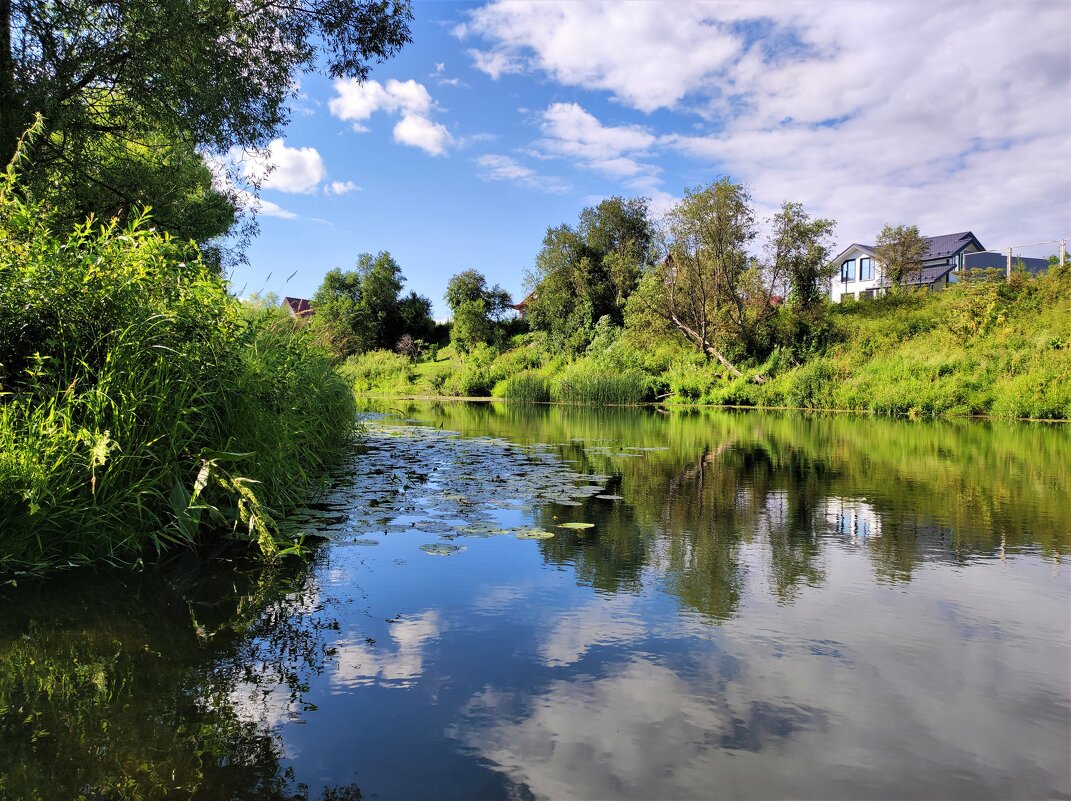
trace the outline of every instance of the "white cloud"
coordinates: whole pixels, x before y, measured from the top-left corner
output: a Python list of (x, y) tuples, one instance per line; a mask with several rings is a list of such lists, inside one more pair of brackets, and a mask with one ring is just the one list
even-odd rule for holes
[(332, 115), (342, 120), (351, 122), (355, 131), (363, 132), (369, 130), (361, 123), (380, 111), (389, 114), (400, 114), (401, 118), (394, 128), (394, 139), (399, 143), (417, 147), (432, 155), (442, 155), (453, 142), (453, 138), (444, 126), (431, 120), (430, 115), (434, 104), (426, 88), (415, 80), (401, 81), (391, 79), (382, 84), (372, 79), (361, 83), (354, 79), (339, 79), (334, 82), (336, 96), (329, 101), (329, 109)]
[(247, 189), (239, 186), (240, 163), (236, 162), (233, 151), (225, 156), (203, 153), (202, 157), (212, 174), (212, 184), (215, 189), (228, 195), (237, 205), (239, 210), (270, 217), (285, 219), (297, 219), (298, 215), (270, 201), (260, 198)]
[(324, 189), (325, 194), (332, 195), (344, 195), (354, 191), (360, 191), (360, 187), (352, 181), (331, 181)]
[(451, 135), (443, 125), (436, 123), (425, 117), (413, 114), (405, 114), (393, 129), (393, 135), (396, 142), (420, 148), (430, 155), (443, 155), (452, 141)]
[(245, 207), (260, 215), (270, 217), (274, 217), (282, 219), (297, 219), (298, 215), (283, 208), (277, 204), (267, 200), (255, 196), (247, 192), (242, 192), (241, 195), (245, 203)]
[(604, 126), (599, 120), (575, 103), (554, 103), (541, 116), (541, 127), (545, 137), (537, 143), (538, 151), (548, 155), (568, 158), (585, 167), (612, 177), (631, 179), (643, 177), (650, 178), (657, 174), (658, 168), (651, 164), (637, 161), (648, 154), (658, 139), (648, 131), (638, 126)]
[(716, 72), (740, 51), (740, 42), (723, 26), (709, 24), (712, 5), (674, 3), (671, 9), (660, 3), (579, 2), (496, 2), (474, 11), (469, 22), (456, 29), (458, 36), (479, 35), (490, 41), (490, 49), (470, 49), (476, 68), (495, 78), (505, 73), (539, 69), (561, 84), (610, 91), (638, 109), (649, 111), (674, 104), (699, 81)]
[[(971, 228), (991, 247), (1065, 235), (1071, 203), (1071, 180), (1063, 166), (1071, 162), (1067, 89), (1071, 82), (1071, 4), (1045, 1), (1016, 3), (756, 2), (674, 3), (671, 14), (655, 3), (494, 2), (475, 11), (457, 34), (481, 39), (473, 54), (476, 67), (494, 78), (508, 72), (540, 72), (564, 86), (609, 93), (619, 104), (645, 113), (668, 108), (658, 123), (676, 128), (645, 144), (642, 135), (651, 130), (619, 125), (615, 138), (575, 104), (560, 104), (557, 115), (545, 114), (543, 152), (572, 158), (607, 175), (656, 187), (649, 161), (671, 149), (703, 164), (696, 183), (724, 173), (748, 183), (761, 208), (776, 208), (783, 199), (801, 200), (812, 212), (838, 219), (840, 240), (869, 240), (885, 222), (913, 222), (931, 234)], [(704, 121), (698, 134), (689, 127), (697, 117)], [(685, 123), (671, 112), (695, 115)]]
[(289, 148), (282, 139), (274, 139), (265, 151), (255, 152), (232, 151), (231, 156), (236, 162), (240, 163), (243, 177), (258, 182), (261, 187), (291, 193), (314, 193), (319, 184), (326, 176), (326, 168), (318, 151), (311, 147)]
[(541, 175), (532, 169), (518, 163), (511, 157), (503, 155), (490, 154), (478, 157), (475, 161), (479, 168), (479, 175), (483, 180), (494, 181), (505, 181), (553, 193), (562, 193), (566, 188), (563, 182), (555, 178)]

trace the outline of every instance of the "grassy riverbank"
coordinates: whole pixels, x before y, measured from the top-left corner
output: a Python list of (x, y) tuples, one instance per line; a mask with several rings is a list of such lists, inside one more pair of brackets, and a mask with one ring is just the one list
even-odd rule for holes
[(102, 561), (127, 562), (215, 532), (250, 540), (269, 557), (286, 545), (273, 522), (276, 515), (308, 499), (328, 463), (350, 439), (354, 421), (352, 392), (333, 370), (331, 357), (279, 312), (247, 308), (228, 293), (227, 283), (192, 249), (154, 231), (143, 217), (123, 229), (91, 221), (69, 232), (51, 222), (48, 209), (25, 199), (10, 170), (0, 181), (0, 573)]
[[(762, 364), (739, 363), (744, 378), (736, 378), (686, 345), (669, 330), (637, 326), (597, 326), (590, 343), (582, 353), (567, 355), (548, 346), (545, 333), (535, 332), (515, 337), (502, 349), (481, 345), (464, 355), (442, 348), (434, 361), (415, 362), (393, 353), (374, 352), (350, 359), (345, 372), (359, 394), (493, 396), (528, 402), (633, 403), (658, 399), (671, 404), (707, 404), (849, 410), (883, 415), (986, 416), (1017, 418), (1071, 419), (1071, 270), (1056, 268), (1041, 277), (1015, 276), (1011, 282), (971, 281), (932, 294), (904, 292), (868, 301), (825, 307), (817, 321), (809, 320), (809, 341), (775, 348)], [(800, 324), (789, 310), (780, 311), (782, 329)], [(758, 373), (766, 379), (761, 384), (751, 378)]]

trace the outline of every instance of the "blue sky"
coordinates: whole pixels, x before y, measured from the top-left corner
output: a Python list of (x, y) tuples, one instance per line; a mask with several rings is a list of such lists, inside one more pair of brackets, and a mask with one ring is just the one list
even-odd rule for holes
[[(291, 123), (266, 154), (229, 154), (253, 174), (274, 165), (262, 183), (258, 235), (233, 277), (235, 290), (310, 297), (329, 268), (351, 269), (360, 253), (388, 250), (401, 265), (409, 287), (432, 298), (439, 318), (447, 314), (442, 296), (450, 275), (474, 267), (519, 297), (547, 226), (574, 222), (582, 208), (610, 195), (647, 196), (656, 212), (666, 209), (688, 188), (728, 175), (747, 184), (764, 219), (786, 200), (801, 201), (813, 214), (837, 220), (837, 245), (872, 241), (883, 223), (917, 224), (925, 235), (971, 229), (993, 249), (1071, 236), (1071, 3), (834, 2), (568, 2), (414, 3), (413, 43), (360, 84), (303, 75)], [(1048, 245), (1017, 250), (1023, 256), (1056, 250)]]

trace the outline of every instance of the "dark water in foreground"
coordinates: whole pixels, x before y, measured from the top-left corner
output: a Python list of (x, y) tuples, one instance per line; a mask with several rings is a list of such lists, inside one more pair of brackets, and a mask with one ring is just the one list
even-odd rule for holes
[(80, 573), (0, 591), (0, 798), (392, 799), (397, 798), (1071, 798), (1071, 427), (901, 422), (855, 418), (424, 404), (403, 410), (425, 424), (378, 423), (326, 502), (297, 522), (329, 536), (309, 563), (272, 571), (232, 564), (207, 566), (188, 555), (142, 573)]

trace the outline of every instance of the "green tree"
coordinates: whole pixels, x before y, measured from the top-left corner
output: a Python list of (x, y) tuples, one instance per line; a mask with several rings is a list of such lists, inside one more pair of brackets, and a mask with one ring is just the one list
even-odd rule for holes
[(640, 317), (653, 317), (672, 326), (706, 357), (716, 359), (735, 376), (743, 375), (728, 357), (734, 351), (745, 357), (759, 355), (761, 335), (777, 309), (770, 302), (774, 286), (769, 273), (749, 255), (748, 249), (756, 234), (750, 196), (743, 186), (723, 177), (708, 186), (685, 191), (684, 197), (667, 216), (669, 239), (666, 258), (647, 271), (635, 296)]
[(649, 218), (646, 198), (627, 199), (612, 197), (582, 211), (576, 228), (566, 224), (548, 229), (532, 275), (528, 279), (533, 291), (528, 311), (528, 320), (533, 329), (546, 331), (557, 345), (579, 350), (587, 345), (597, 320), (606, 316), (617, 326), (623, 322), (625, 304), (643, 272), (653, 259), (653, 230)]
[(795, 305), (799, 310), (808, 311), (820, 305), (826, 294), (824, 283), (836, 271), (836, 266), (830, 264), (830, 247), (835, 221), (827, 219), (812, 219), (799, 203), (785, 202), (773, 219), (773, 230), (768, 249), (772, 269), (778, 277), (784, 276)]
[(929, 249), (929, 240), (921, 235), (917, 226), (899, 225), (895, 226), (885, 225), (876, 240), (875, 250), (884, 278), (896, 287), (900, 287), (906, 282), (916, 277), (921, 277), (922, 263)]
[(487, 315), (492, 319), (498, 321), (512, 305), (512, 299), (509, 293), (497, 284), (492, 287), (488, 287), (486, 277), (475, 269), (468, 269), (452, 277), (448, 283), (444, 298), (451, 310), (455, 312), (464, 303), (468, 301), (484, 300)]
[(401, 298), (398, 305), (401, 328), (403, 335), (408, 335), (414, 339), (428, 341), (433, 337), (435, 329), (435, 322), (431, 314), (432, 310), (432, 303), (430, 299), (411, 290), (405, 297)]
[(405, 282), (400, 267), (390, 254), (384, 251), (376, 255), (362, 254), (358, 257), (356, 270), (344, 272), (337, 268), (328, 272), (311, 302), (316, 312), (313, 322), (323, 333), (335, 352), (343, 357), (379, 348), (392, 349), (405, 331), (405, 324), (414, 320), (421, 322), (416, 308), (430, 309), (430, 302), (414, 293), (403, 299), (398, 298)]
[(133, 142), (111, 133), (103, 133), (86, 141), (77, 153), (71, 148), (61, 151), (59, 160), (46, 170), (30, 170), (30, 191), (47, 198), (57, 210), (56, 223), (68, 228), (91, 214), (103, 222), (117, 217), (123, 223), (145, 206), (150, 208), (153, 225), (182, 241), (207, 242), (228, 232), (235, 223), (237, 215), (236, 198), (213, 186), (213, 174), (188, 140), (168, 141), (163, 135), (146, 133), (141, 142)]
[(479, 343), (490, 344), (495, 337), (496, 327), (506, 310), (511, 307), (512, 300), (508, 292), (497, 285), (488, 287), (486, 278), (479, 271), (468, 269), (452, 277), (448, 283), (444, 297), (453, 314), (451, 341), (460, 352), (468, 352)]
[(494, 333), (493, 326), (487, 312), (487, 304), (483, 299), (463, 300), (454, 311), (453, 322), (451, 332), (451, 341), (456, 349), (462, 353), (466, 353), (474, 349), (478, 344), (490, 344)]
[(161, 139), (191, 152), (196, 148), (222, 153), (235, 146), (253, 149), (266, 146), (287, 122), (297, 73), (323, 68), (331, 77), (366, 78), (371, 65), (394, 55), (410, 38), (411, 9), (408, 0), (290, 0), (284, 4), (257, 0), (75, 0), (0, 0), (0, 166), (12, 158), (19, 137), (40, 113), (47, 127), (32, 149), (31, 173), (60, 167), (72, 182), (93, 184), (98, 165), (91, 156), (103, 136), (150, 147)]

